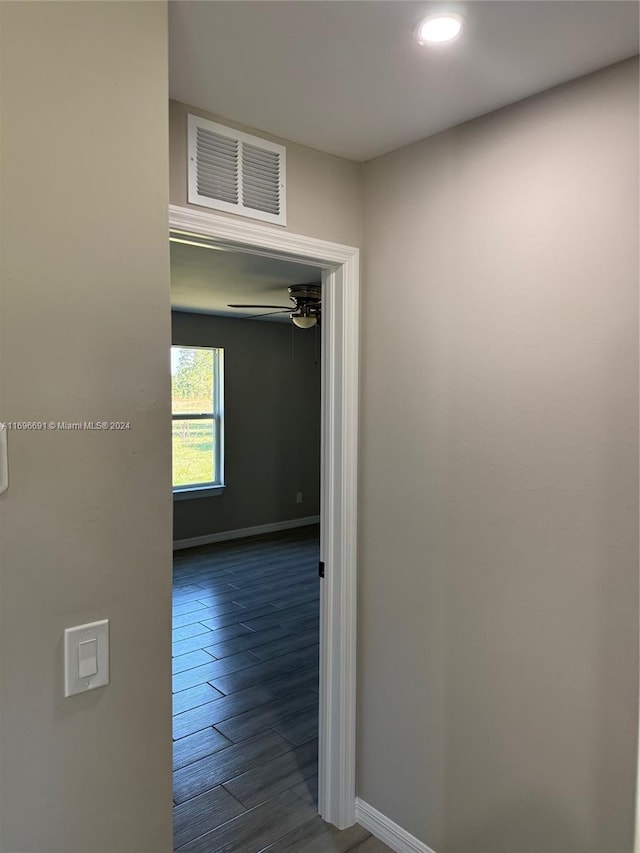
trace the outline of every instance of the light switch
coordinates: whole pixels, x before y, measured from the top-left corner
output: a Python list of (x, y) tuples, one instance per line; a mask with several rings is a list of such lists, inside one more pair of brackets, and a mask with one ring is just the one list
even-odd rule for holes
[(105, 620), (65, 629), (64, 636), (65, 671), (65, 696), (67, 697), (109, 684), (109, 621)]
[(91, 639), (79, 643), (78, 649), (79, 655), (79, 659), (78, 674), (80, 678), (85, 678), (94, 675), (98, 672), (97, 661), (97, 640)]

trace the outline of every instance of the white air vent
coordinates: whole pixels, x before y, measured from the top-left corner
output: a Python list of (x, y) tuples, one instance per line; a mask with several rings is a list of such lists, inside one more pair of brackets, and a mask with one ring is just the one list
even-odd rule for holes
[(286, 225), (286, 149), (282, 146), (193, 115), (188, 115), (188, 202), (282, 225)]

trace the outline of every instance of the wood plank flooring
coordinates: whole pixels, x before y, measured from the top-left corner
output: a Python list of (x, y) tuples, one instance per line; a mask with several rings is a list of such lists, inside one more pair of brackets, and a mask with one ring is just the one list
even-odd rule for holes
[(389, 850), (358, 825), (342, 832), (323, 822), (317, 814), (318, 652), (319, 592), (318, 567), (318, 530), (315, 526), (176, 552), (174, 563), (173, 683), (174, 697), (174, 848), (182, 853), (255, 853), (283, 851), (330, 853)]

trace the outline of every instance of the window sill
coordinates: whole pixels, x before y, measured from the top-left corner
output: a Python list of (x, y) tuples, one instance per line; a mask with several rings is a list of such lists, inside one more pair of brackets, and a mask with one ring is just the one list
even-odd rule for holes
[(223, 485), (218, 485), (214, 486), (194, 487), (189, 488), (175, 489), (173, 491), (173, 496), (174, 500), (184, 500), (198, 498), (202, 498), (220, 495), (224, 492), (225, 486)]

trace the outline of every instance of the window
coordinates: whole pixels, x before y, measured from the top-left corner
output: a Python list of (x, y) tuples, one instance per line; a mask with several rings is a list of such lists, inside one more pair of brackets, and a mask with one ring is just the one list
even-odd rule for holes
[(171, 354), (172, 402), (173, 489), (177, 496), (202, 495), (203, 490), (220, 490), (223, 486), (223, 349), (186, 346), (173, 346)]

